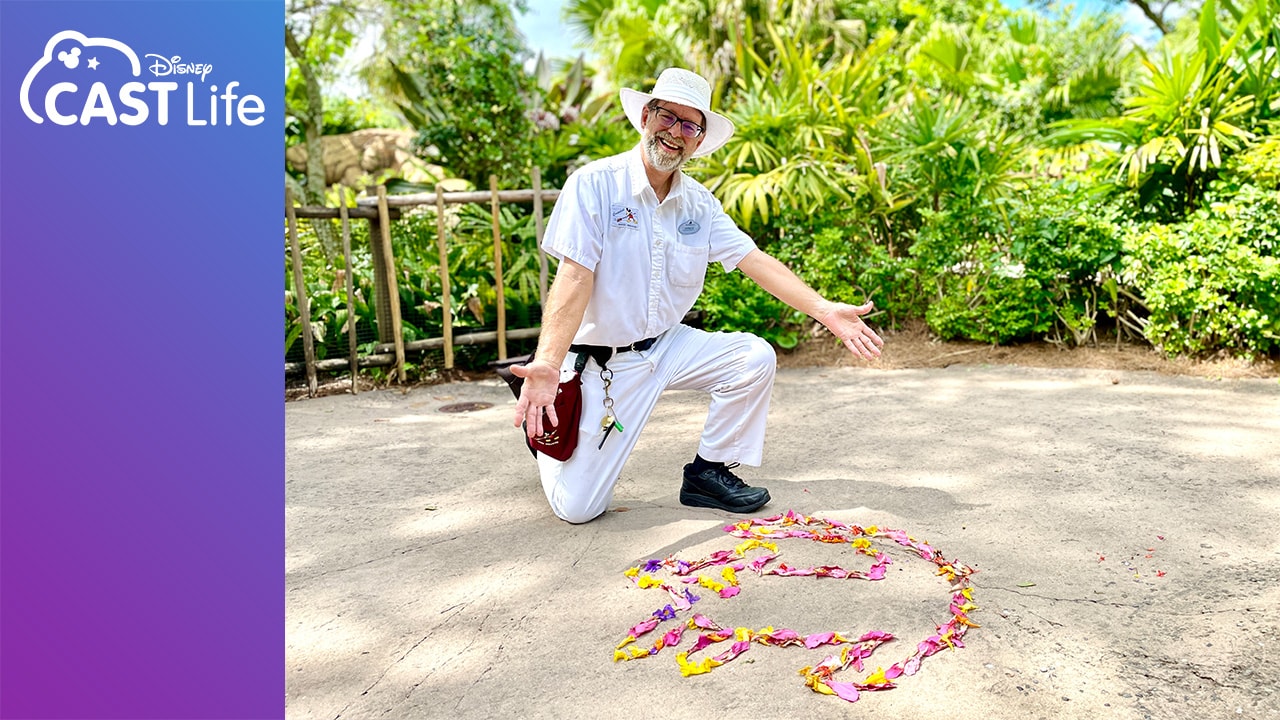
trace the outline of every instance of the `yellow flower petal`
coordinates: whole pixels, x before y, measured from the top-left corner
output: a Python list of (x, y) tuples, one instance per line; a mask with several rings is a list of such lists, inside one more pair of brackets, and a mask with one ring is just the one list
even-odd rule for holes
[(718, 592), (724, 588), (724, 585), (705, 575), (700, 575), (698, 584), (715, 592)]

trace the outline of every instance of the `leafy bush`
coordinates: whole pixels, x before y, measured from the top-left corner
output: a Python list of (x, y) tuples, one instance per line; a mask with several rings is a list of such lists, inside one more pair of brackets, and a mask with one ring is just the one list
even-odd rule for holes
[[(316, 358), (342, 357), (347, 354), (349, 345), (346, 335), (348, 315), (345, 281), (339, 267), (332, 264), (322, 250), (314, 229), (313, 221), (298, 223), (299, 241)], [(352, 223), (352, 256), (357, 338), (362, 343), (376, 340), (372, 265), (368, 241), (368, 224)], [(301, 338), (302, 326), (290, 261), (286, 253), (285, 262), (285, 361), (301, 361), (304, 357)]]
[(929, 328), (945, 339), (961, 338), (994, 343), (1037, 337), (1053, 327), (1052, 294), (1043, 287), (1038, 278), (1027, 276), (1022, 258), (1013, 257), (1010, 233), (993, 202), (976, 200), (968, 203), (955, 202), (952, 210), (937, 213), (925, 212), (926, 221), (910, 251), (936, 293), (925, 314)]
[(717, 264), (708, 270), (705, 288), (697, 306), (704, 312), (704, 324), (710, 330), (751, 332), (784, 349), (794, 348), (800, 340), (800, 329), (804, 316), (788, 307), (761, 288), (740, 271), (724, 273)]
[(1047, 294), (1036, 278), (1014, 277), (989, 274), (981, 281), (974, 275), (947, 278), (940, 283), (944, 290), (940, 300), (929, 307), (925, 316), (930, 328), (944, 339), (962, 338), (997, 344), (1035, 337), (1047, 331), (1051, 325), (1051, 316), (1046, 312)]
[(1118, 208), (1099, 195), (1068, 181), (1034, 186), (1025, 200), (1011, 214), (1013, 225), (1010, 256), (1023, 265), (1026, 276), (1037, 281), (1041, 289), (1048, 293), (1053, 314), (1055, 339), (1065, 339), (1077, 345), (1097, 339), (1098, 312), (1105, 308), (1121, 328), (1118, 318), (1127, 308), (1116, 285), (1115, 275), (1120, 265), (1122, 238), (1130, 225), (1120, 216)]
[(527, 177), (533, 136), (533, 124), (527, 112), (527, 101), (534, 93), (534, 81), (520, 67), (526, 53), (514, 24), (513, 9), (504, 3), (431, 0), (427, 2), (388, 4), (387, 47), (398, 49), (397, 57), (388, 57), (390, 83), (394, 86), (400, 111), (418, 132), (416, 144), (421, 154), (481, 188), (488, 186), (489, 175), (497, 175), (501, 181)]
[(875, 230), (864, 223), (849, 220), (850, 213), (828, 213), (815, 216), (787, 215), (780, 224), (780, 239), (765, 248), (790, 267), (813, 288), (830, 300), (855, 304), (873, 301), (878, 312), (887, 315), (887, 322), (878, 322), (882, 326), (896, 326), (910, 318), (923, 316), (927, 300), (915, 259), (908, 257), (897, 257), (875, 241)]
[(1245, 185), (1232, 199), (1195, 212), (1182, 224), (1152, 224), (1125, 243), (1124, 279), (1140, 289), (1150, 313), (1145, 330), (1146, 337), (1168, 355), (1202, 354), (1223, 350), (1246, 356), (1263, 356), (1280, 348), (1280, 258), (1276, 257), (1280, 239), (1276, 219), (1280, 217), (1280, 201), (1273, 192)]

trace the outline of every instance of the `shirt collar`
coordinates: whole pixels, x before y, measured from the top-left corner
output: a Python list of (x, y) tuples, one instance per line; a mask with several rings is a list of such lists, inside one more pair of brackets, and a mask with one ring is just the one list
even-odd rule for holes
[[(627, 162), (627, 168), (632, 191), (632, 196), (638, 199), (650, 197), (656, 206), (657, 197), (649, 182), (643, 162), (643, 139), (640, 144), (636, 145), (628, 155)], [(668, 200), (673, 200), (682, 208), (684, 199), (684, 182), (685, 174), (681, 171), (677, 171), (673, 177), (672, 186), (668, 195)]]

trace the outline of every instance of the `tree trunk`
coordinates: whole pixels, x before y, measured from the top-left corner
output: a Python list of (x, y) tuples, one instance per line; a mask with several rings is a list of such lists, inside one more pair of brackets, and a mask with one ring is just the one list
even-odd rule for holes
[[(320, 140), (324, 130), (323, 97), (318, 76), (290, 28), (286, 26), (285, 33), (286, 48), (297, 63), (304, 80), (306, 99), (306, 109), (303, 116), (307, 151), (306, 181), (304, 185), (303, 204), (321, 206), (325, 204), (326, 177), (322, 144)], [(314, 228), (327, 257), (334, 258), (338, 251), (336, 234), (330, 222), (315, 222)]]

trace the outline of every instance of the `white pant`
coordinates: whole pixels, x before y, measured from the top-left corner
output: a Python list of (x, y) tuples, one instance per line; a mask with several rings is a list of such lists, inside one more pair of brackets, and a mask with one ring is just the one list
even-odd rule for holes
[[(544, 491), (556, 516), (571, 523), (584, 523), (606, 511), (622, 468), (663, 391), (667, 389), (697, 389), (711, 392), (710, 408), (697, 452), (706, 460), (757, 466), (761, 464), (766, 418), (776, 367), (776, 354), (767, 342), (749, 333), (710, 333), (679, 324), (663, 334), (648, 351), (617, 353), (606, 365), (614, 372), (609, 394), (614, 399), (614, 414), (625, 430), (612, 432), (599, 450), (604, 395), (599, 365), (589, 360), (582, 374), (583, 405), (577, 449), (568, 461), (560, 462), (539, 453), (538, 462)], [(577, 353), (569, 353), (562, 367), (562, 379), (570, 378)]]

